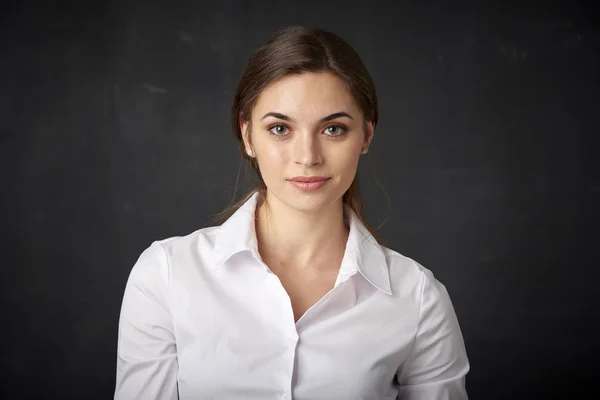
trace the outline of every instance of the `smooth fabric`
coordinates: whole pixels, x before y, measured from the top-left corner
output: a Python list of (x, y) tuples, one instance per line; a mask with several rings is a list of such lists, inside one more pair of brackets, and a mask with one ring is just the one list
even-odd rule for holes
[(222, 225), (200, 229), (188, 235), (156, 241), (144, 250), (131, 270), (124, 294), (119, 323), (115, 399), (220, 399), (345, 399), (395, 399), (450, 400), (467, 399), (465, 381), (469, 365), (462, 334), (447, 290), (430, 271), (415, 261), (378, 244), (349, 207), (344, 208), (349, 237), (335, 286), (295, 323), (290, 300), (280, 281), (263, 262), (258, 251), (254, 220), (259, 194), (255, 193)]

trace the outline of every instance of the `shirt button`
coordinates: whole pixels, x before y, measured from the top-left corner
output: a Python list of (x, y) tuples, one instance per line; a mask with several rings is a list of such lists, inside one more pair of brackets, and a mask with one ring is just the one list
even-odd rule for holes
[(287, 393), (284, 393), (283, 396), (284, 399), (289, 399), (290, 397), (291, 396)]

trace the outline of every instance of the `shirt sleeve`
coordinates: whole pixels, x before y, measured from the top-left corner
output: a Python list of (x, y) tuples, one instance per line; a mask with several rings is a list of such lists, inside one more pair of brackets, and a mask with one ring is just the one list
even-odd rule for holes
[(445, 286), (434, 277), (431, 271), (424, 269), (422, 288), (420, 316), (413, 348), (410, 358), (399, 368), (397, 377), (399, 385), (398, 399), (407, 400), (459, 400), (468, 399), (465, 384), (466, 375), (470, 367), (463, 338), (451, 300)]
[(151, 246), (144, 250), (131, 270), (124, 293), (119, 321), (118, 334), (115, 400), (131, 400), (135, 399), (152, 400), (174, 400), (178, 399), (177, 388), (177, 376), (178, 372), (176, 347), (168, 298), (169, 271), (166, 254), (160, 242), (154, 242)]

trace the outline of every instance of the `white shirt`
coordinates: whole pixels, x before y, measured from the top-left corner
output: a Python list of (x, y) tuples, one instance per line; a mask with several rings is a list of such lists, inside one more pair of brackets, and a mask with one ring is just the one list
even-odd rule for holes
[(465, 380), (469, 365), (462, 335), (448, 292), (429, 270), (413, 260), (378, 244), (350, 208), (345, 206), (350, 230), (336, 285), (295, 323), (290, 299), (279, 280), (263, 262), (259, 254), (253, 216), (260, 196), (256, 193), (223, 224), (200, 229), (188, 235), (156, 241), (143, 251), (131, 271), (124, 294), (119, 324), (115, 399), (217, 399), (221, 400), (238, 399), (344, 399), (421, 399), (425, 400), (466, 399)]

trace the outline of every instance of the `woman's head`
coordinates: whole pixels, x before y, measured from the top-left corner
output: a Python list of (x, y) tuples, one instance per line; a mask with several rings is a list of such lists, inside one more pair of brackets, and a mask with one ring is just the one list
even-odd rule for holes
[[(293, 207), (307, 208), (323, 206), (344, 196), (355, 180), (360, 153), (369, 146), (377, 120), (378, 106), (374, 84), (359, 56), (344, 40), (333, 34), (322, 30), (292, 26), (277, 32), (269, 42), (254, 53), (243, 73), (235, 95), (232, 110), (233, 127), (242, 152), (257, 172), (262, 192), (266, 191)], [(291, 185), (287, 180), (296, 176), (324, 176), (332, 179), (319, 191), (306, 193)]]
[[(248, 160), (257, 174), (261, 185), (236, 204), (220, 214), (219, 221), (227, 218), (257, 190), (265, 195), (269, 193), (290, 206), (307, 211), (326, 206), (340, 199), (351, 207), (375, 237), (377, 236), (364, 221), (361, 212), (361, 197), (356, 173), (360, 154), (368, 150), (378, 118), (378, 102), (374, 83), (360, 57), (352, 47), (341, 38), (331, 32), (297, 26), (291, 26), (277, 32), (267, 43), (253, 54), (243, 72), (234, 97), (232, 108), (232, 123), (241, 154)], [(325, 186), (317, 191), (306, 193), (291, 185), (287, 180), (297, 176), (322, 176), (331, 178)]]

